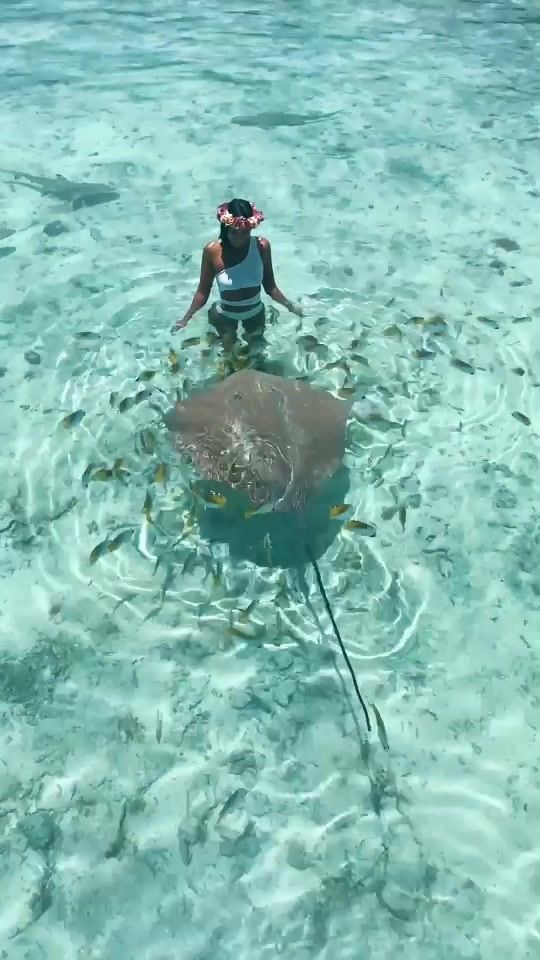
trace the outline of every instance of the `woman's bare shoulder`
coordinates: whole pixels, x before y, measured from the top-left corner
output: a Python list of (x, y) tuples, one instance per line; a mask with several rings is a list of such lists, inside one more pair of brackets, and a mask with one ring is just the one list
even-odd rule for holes
[(215, 269), (218, 269), (218, 267), (221, 262), (222, 254), (221, 242), (218, 240), (212, 240), (205, 245), (203, 249), (203, 260), (205, 261)]

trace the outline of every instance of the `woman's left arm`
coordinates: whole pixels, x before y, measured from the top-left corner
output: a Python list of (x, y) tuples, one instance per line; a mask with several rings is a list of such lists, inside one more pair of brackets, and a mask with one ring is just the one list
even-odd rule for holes
[(277, 286), (274, 275), (270, 242), (266, 239), (261, 237), (257, 239), (264, 267), (262, 286), (266, 293), (275, 301), (283, 306), (290, 312), (303, 317), (303, 311), (300, 305), (294, 304), (287, 298)]

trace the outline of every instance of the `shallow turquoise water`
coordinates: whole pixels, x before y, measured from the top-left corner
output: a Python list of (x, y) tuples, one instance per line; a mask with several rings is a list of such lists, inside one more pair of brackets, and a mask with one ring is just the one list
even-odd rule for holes
[[(0, 944), (5, 958), (200, 960), (219, 957), (343, 960), (359, 956), (424, 960), (533, 958), (538, 952), (538, 735), (539, 544), (537, 498), (540, 364), (538, 240), (539, 7), (532, 3), (373, 3), (175, 4), (49, 2), (3, 4), (0, 26), (2, 170), (114, 184), (118, 200), (76, 210), (2, 175), (0, 186), (0, 433), (3, 443), (0, 507), (0, 879)], [(307, 608), (297, 576), (210, 550), (197, 525), (184, 532), (189, 515), (183, 492), (188, 474), (159, 426), (154, 456), (141, 453), (135, 434), (158, 419), (146, 402), (123, 414), (109, 405), (109, 393), (133, 394), (138, 372), (155, 367), (154, 398), (216, 378), (218, 355), (180, 347), (181, 374), (168, 371), (169, 327), (189, 303), (198, 275), (200, 248), (215, 233), (214, 206), (233, 195), (249, 197), (265, 210), (279, 285), (307, 308), (302, 334), (315, 334), (327, 350), (306, 355), (295, 320), (283, 312), (269, 330), (269, 353), (288, 372), (335, 390), (346, 376), (332, 361), (346, 358), (359, 389), (380, 405), (385, 417), (353, 429), (347, 455), (354, 515), (378, 526), (375, 540), (335, 529), (320, 567), (363, 689), (383, 712), (392, 751), (372, 739), (368, 765), (330, 651), (334, 646), (312, 577), (306, 572), (313, 609)], [(262, 127), (231, 124), (231, 117), (261, 113), (338, 113), (316, 124)], [(156, 465), (169, 463), (170, 483), (151, 486), (166, 538), (148, 532), (141, 508)], [(80, 484), (88, 462), (110, 464), (120, 456), (131, 472), (128, 482)], [(127, 524), (137, 527), (135, 541), (89, 565), (90, 550)], [(76, 430), (57, 430), (59, 419), (80, 407), (87, 413)], [(202, 313), (189, 327), (189, 336), (206, 332)], [(258, 600), (246, 624), (239, 614), (254, 597)]]

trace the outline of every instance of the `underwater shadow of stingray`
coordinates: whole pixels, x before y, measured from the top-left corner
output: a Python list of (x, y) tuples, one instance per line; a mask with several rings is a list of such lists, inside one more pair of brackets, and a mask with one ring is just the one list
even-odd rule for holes
[[(243, 526), (264, 519), (264, 509), (278, 515), (273, 531), (276, 543), (291, 549), (284, 566), (289, 566), (299, 547), (314, 569), (316, 580), (365, 717), (367, 728), (371, 731), (369, 715), (333, 614), (322, 580), (315, 553), (314, 533), (316, 528), (307, 529), (312, 506), (312, 523), (321, 509), (316, 503), (327, 483), (338, 474), (344, 454), (347, 422), (352, 404), (334, 397), (326, 391), (306, 383), (252, 370), (243, 370), (175, 405), (164, 417), (166, 426), (174, 434), (175, 444), (180, 453), (193, 463), (206, 480), (222, 485), (233, 493), (230, 506)], [(259, 542), (269, 534), (269, 545), (272, 550), (272, 530), (254, 523), (252, 536)], [(241, 502), (247, 496), (251, 509), (260, 512), (248, 520), (243, 516)]]
[(249, 497), (240, 495), (236, 496), (222, 484), (206, 481), (196, 485), (203, 495), (211, 490), (227, 495), (227, 505), (224, 509), (201, 508), (197, 515), (200, 534), (211, 543), (224, 543), (228, 545), (230, 559), (234, 562), (248, 561), (260, 567), (271, 569), (301, 567), (306, 563), (305, 537), (299, 535), (303, 531), (309, 540), (313, 554), (318, 559), (324, 555), (332, 544), (341, 527), (341, 522), (329, 519), (329, 511), (332, 506), (345, 501), (350, 487), (349, 470), (342, 464), (317, 496), (312, 498), (303, 510), (301, 527), (290, 513), (275, 511), (257, 514), (246, 520), (245, 513), (250, 507)]

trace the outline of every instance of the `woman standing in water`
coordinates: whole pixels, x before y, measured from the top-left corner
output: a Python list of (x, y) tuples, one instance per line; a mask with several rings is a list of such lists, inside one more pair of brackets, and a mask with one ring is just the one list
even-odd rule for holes
[(261, 285), (269, 297), (297, 316), (303, 316), (301, 307), (292, 303), (278, 288), (274, 276), (270, 244), (266, 238), (252, 236), (252, 232), (264, 219), (263, 214), (252, 203), (242, 199), (234, 199), (220, 205), (217, 210), (217, 218), (221, 225), (219, 239), (210, 242), (203, 249), (199, 284), (189, 308), (183, 317), (172, 326), (171, 333), (184, 328), (196, 312), (204, 306), (208, 299), (215, 278), (221, 298), (211, 306), (208, 315), (209, 322), (215, 327), (226, 351), (231, 350), (237, 339), (238, 322), (242, 322), (246, 340), (251, 350), (255, 345), (260, 346), (263, 342), (265, 323), (265, 309), (260, 297)]

